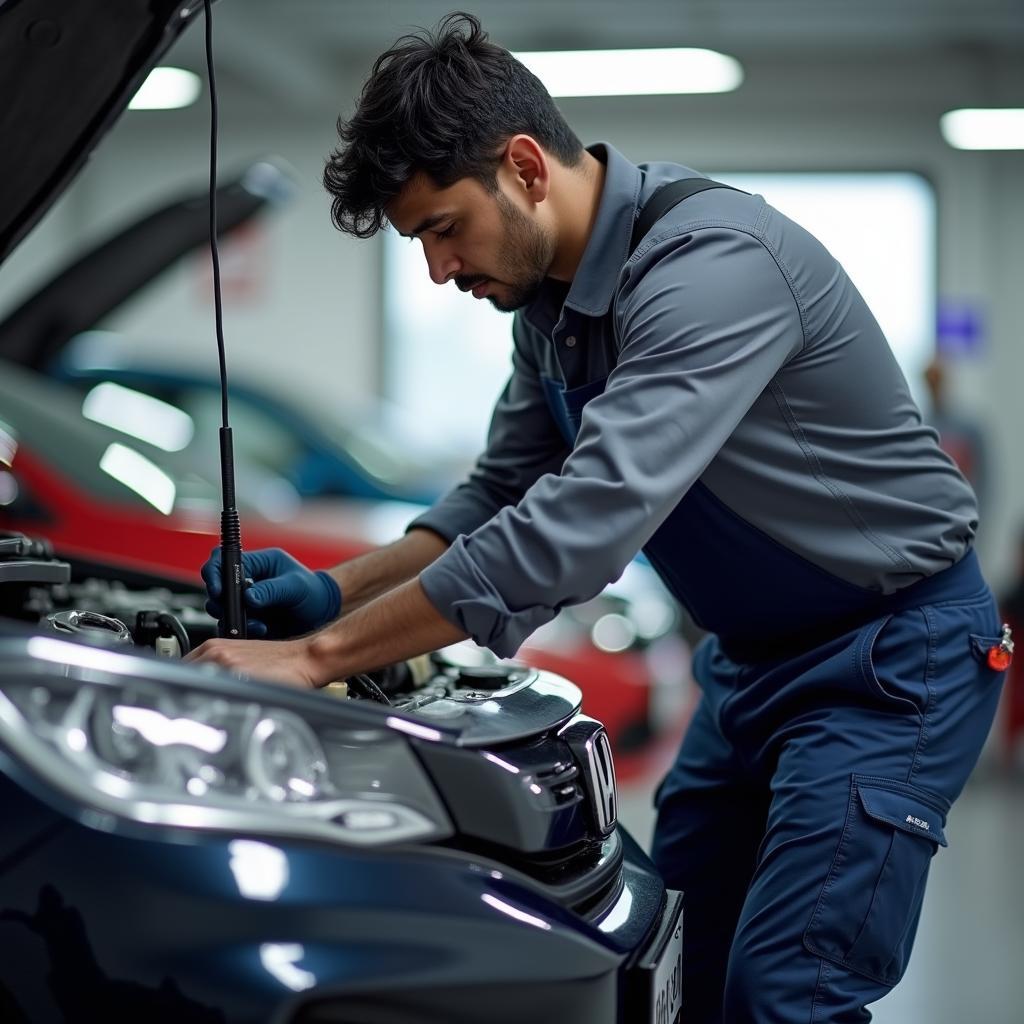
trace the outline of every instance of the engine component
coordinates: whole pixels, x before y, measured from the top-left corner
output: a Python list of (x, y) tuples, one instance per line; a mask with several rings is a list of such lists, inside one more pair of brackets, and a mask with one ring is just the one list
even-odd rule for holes
[(152, 646), (162, 657), (181, 657), (189, 653), (191, 649), (190, 639), (180, 619), (169, 611), (159, 610), (143, 610), (136, 613), (134, 640), (139, 645)]
[(82, 639), (106, 641), (115, 644), (133, 644), (133, 637), (127, 626), (121, 620), (95, 612), (86, 610), (70, 609), (53, 613), (47, 616), (47, 621), (54, 632)]

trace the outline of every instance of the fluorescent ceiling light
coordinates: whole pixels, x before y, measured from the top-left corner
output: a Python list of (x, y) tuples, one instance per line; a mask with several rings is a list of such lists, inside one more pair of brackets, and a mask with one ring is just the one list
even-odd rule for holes
[(969, 150), (1024, 150), (1024, 108), (964, 108), (947, 112), (940, 118), (940, 128), (945, 141), (955, 148)]
[(113, 428), (168, 451), (180, 451), (190, 443), (194, 434), (194, 423), (190, 415), (174, 406), (139, 391), (111, 382), (104, 382), (95, 386), (83, 400), (82, 413), (88, 419)]
[(260, 959), (265, 969), (277, 980), (294, 991), (302, 991), (315, 985), (317, 980), (314, 974), (295, 965), (306, 955), (302, 944), (285, 944), (269, 943), (260, 945)]
[(112, 715), (115, 722), (139, 733), (146, 741), (155, 746), (184, 745), (212, 754), (219, 753), (227, 743), (227, 733), (223, 730), (189, 718), (170, 719), (155, 709), (129, 705), (115, 705)]
[(188, 106), (195, 102), (200, 92), (200, 79), (194, 72), (174, 67), (157, 67), (152, 70), (129, 104), (129, 109), (174, 109)]
[(288, 859), (283, 851), (266, 843), (248, 840), (232, 840), (228, 845), (230, 856), (229, 867), (234, 875), (241, 894), (249, 899), (275, 901), (289, 881), (290, 872)]
[(0, 420), (0, 464), (11, 467), (18, 447), (18, 445), (14, 432)]
[(725, 92), (736, 89), (743, 80), (743, 69), (736, 59), (716, 51), (697, 48), (652, 48), (593, 51), (549, 51), (521, 52), (513, 54), (541, 80), (553, 97), (707, 93)]
[(169, 515), (173, 509), (176, 491), (175, 483), (165, 472), (140, 453), (126, 446), (115, 443), (108, 446), (99, 463), (101, 469), (139, 495), (165, 515)]

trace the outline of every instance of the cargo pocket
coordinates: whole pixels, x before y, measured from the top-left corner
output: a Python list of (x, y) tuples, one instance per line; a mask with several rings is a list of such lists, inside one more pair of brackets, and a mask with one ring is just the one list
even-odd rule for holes
[(945, 820), (950, 804), (943, 797), (907, 783), (855, 773), (852, 777), (848, 811), (843, 834), (805, 935), (804, 944), (809, 951), (888, 986), (895, 985), (905, 972), (922, 904), (929, 864), (938, 847), (947, 845), (944, 834)]

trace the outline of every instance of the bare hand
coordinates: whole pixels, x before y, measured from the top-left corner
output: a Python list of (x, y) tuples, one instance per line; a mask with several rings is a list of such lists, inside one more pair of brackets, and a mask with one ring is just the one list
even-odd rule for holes
[(281, 641), (220, 639), (209, 639), (185, 657), (186, 661), (214, 663), (243, 678), (255, 678), (275, 681), (301, 688), (316, 688), (330, 681), (312, 656), (308, 638)]

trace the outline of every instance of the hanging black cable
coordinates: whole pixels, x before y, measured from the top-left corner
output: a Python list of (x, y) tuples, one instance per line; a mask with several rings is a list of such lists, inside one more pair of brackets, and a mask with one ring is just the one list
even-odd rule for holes
[(210, 104), (210, 148), (209, 205), (210, 239), (213, 275), (213, 290), (221, 388), (222, 427), (228, 429), (228, 399), (226, 353), (223, 329), (223, 311), (219, 254), (217, 236), (217, 171), (218, 107), (213, 52), (212, 0), (204, 0), (205, 10), (205, 42)]
[(218, 110), (213, 54), (212, 1), (204, 0), (206, 53), (211, 112), (210, 167), (210, 241), (213, 272), (213, 288), (221, 386), (222, 420), (220, 444), (222, 493), (221, 533), (222, 615), (219, 625), (220, 636), (232, 638), (245, 638), (247, 634), (244, 601), (244, 578), (239, 517), (236, 508), (232, 437), (228, 419), (228, 392), (219, 255), (217, 241), (217, 218), (216, 209)]

